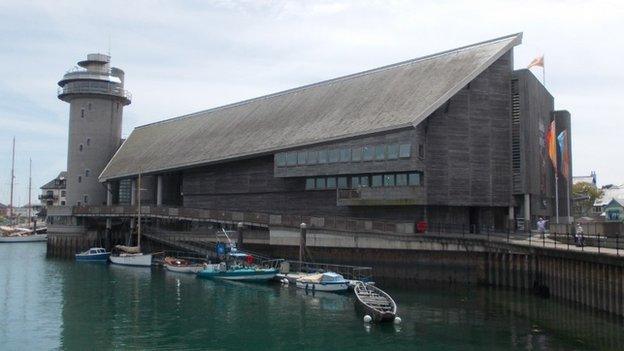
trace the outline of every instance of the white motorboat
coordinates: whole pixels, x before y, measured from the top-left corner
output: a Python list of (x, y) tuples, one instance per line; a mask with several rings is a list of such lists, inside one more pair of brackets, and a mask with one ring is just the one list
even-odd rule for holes
[(342, 275), (332, 272), (327, 272), (323, 273), (313, 274), (301, 277), (296, 280), (296, 286), (299, 288), (311, 291), (343, 292), (347, 291), (349, 287), (349, 281), (345, 280)]

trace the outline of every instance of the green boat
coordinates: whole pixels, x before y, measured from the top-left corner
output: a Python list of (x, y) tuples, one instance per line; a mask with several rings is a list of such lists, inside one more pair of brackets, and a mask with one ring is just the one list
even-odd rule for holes
[(272, 268), (235, 268), (225, 269), (225, 265), (207, 265), (204, 269), (197, 273), (198, 278), (230, 280), (241, 281), (251, 281), (256, 282), (272, 280), (277, 274), (279, 270)]

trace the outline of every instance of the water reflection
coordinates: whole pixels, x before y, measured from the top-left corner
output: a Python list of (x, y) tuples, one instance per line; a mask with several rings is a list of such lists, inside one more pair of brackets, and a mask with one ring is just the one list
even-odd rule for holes
[(352, 296), (320, 292), (306, 295), (304, 290), (289, 286), (224, 282), (196, 279), (193, 275), (171, 274), (161, 269), (82, 264), (71, 261), (45, 259), (45, 245), (10, 250), (0, 244), (0, 262), (11, 262), (0, 266), (0, 312), (6, 321), (0, 328), (1, 349), (221, 349), (226, 350), (301, 349), (380, 350), (420, 349), (425, 350), (470, 349), (563, 350), (624, 349), (623, 320), (562, 303), (513, 292), (479, 288), (462, 290), (456, 286), (428, 287), (388, 290), (398, 303), (402, 325), (366, 325), (355, 311)]

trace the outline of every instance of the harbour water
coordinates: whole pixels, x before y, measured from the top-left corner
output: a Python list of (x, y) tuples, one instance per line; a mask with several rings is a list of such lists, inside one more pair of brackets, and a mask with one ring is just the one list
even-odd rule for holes
[(202, 280), (154, 268), (138, 268), (86, 263), (46, 258), (44, 243), (0, 244), (0, 350), (93, 349), (302, 350), (490, 350), (587, 350), (624, 348), (624, 324), (619, 319), (556, 301), (514, 292), (482, 288), (432, 287), (425, 284), (407, 289), (387, 289), (398, 302), (402, 325), (365, 325), (355, 311), (352, 296), (326, 293), (307, 295), (303, 291), (277, 284), (266, 285)]

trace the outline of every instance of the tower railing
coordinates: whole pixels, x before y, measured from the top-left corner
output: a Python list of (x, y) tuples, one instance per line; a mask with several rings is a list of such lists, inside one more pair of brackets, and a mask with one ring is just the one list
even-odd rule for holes
[(64, 95), (71, 94), (99, 94), (119, 96), (128, 100), (132, 100), (132, 95), (129, 91), (117, 86), (110, 84), (102, 84), (99, 82), (73, 82), (75, 83), (68, 84), (62, 87), (57, 87), (57, 93), (59, 97)]

